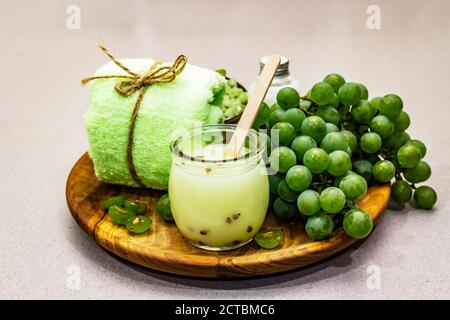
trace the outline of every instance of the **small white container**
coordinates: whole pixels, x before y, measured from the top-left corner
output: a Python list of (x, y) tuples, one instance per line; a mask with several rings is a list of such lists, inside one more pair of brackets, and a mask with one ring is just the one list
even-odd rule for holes
[[(276, 103), (276, 97), (279, 90), (285, 87), (291, 87), (295, 89), (300, 92), (300, 86), (298, 82), (295, 78), (290, 75), (289, 70), (289, 61), (287, 57), (281, 56), (280, 64), (276, 72), (273, 80), (271, 85), (268, 90), (264, 102), (268, 104), (269, 107)], [(260, 58), (260, 73), (263, 68), (266, 62), (267, 56)], [(254, 89), (256, 83), (256, 79), (250, 87), (249, 92), (250, 96)]]

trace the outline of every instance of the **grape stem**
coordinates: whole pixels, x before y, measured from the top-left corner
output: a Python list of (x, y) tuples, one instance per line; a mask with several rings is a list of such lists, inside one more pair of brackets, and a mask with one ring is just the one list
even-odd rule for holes
[(305, 95), (300, 97), (302, 100), (306, 100), (312, 102), (314, 102), (312, 100)]
[(315, 114), (314, 113), (304, 108), (300, 108), (300, 110), (301, 110), (306, 114), (311, 116)]

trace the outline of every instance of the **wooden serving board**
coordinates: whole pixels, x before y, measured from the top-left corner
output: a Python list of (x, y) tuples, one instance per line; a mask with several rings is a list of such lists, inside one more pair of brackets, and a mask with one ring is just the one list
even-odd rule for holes
[[(167, 223), (160, 218), (155, 209), (156, 201), (163, 192), (149, 189), (136, 189), (102, 183), (95, 176), (93, 166), (88, 154), (84, 154), (74, 166), (68, 177), (66, 188), (66, 195), (68, 206), (72, 215), (79, 225), (102, 247), (116, 255), (131, 262), (148, 268), (179, 275), (210, 278), (227, 278), (265, 275), (294, 269), (308, 265), (331, 256), (345, 249), (357, 241), (347, 236), (342, 229), (336, 230), (331, 238), (323, 241), (313, 242), (307, 238), (302, 221), (295, 218), (290, 221), (280, 221), (269, 212), (264, 227), (281, 227), (284, 232), (284, 242), (280, 248), (272, 250), (260, 249), (256, 243), (251, 243), (239, 249), (225, 252), (210, 252), (195, 248), (183, 238), (173, 223)], [(148, 205), (149, 209), (147, 213), (153, 220), (152, 229), (141, 235), (132, 235), (125, 227), (114, 224), (101, 205), (102, 201), (123, 192), (128, 198), (142, 201)], [(365, 197), (358, 202), (361, 207), (370, 213), (375, 223), (378, 221), (387, 205), (390, 194), (390, 185), (372, 186)]]

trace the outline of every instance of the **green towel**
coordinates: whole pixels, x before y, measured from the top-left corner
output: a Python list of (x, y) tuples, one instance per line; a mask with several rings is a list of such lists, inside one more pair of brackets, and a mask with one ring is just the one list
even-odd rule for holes
[[(213, 71), (188, 64), (172, 83), (150, 85), (146, 90), (135, 125), (132, 153), (134, 166), (137, 174), (145, 186), (157, 189), (167, 189), (171, 161), (170, 142), (175, 135), (177, 130), (191, 128), (200, 121), (204, 123), (219, 123), (222, 119), (222, 114), (211, 103), (224, 86), (225, 78)], [(94, 164), (96, 177), (100, 180), (109, 183), (131, 186), (138, 186), (129, 173), (126, 159), (129, 124), (138, 94), (138, 91), (128, 97), (121, 96), (114, 88), (115, 84), (121, 79), (98, 79), (90, 82), (90, 106), (85, 115), (85, 123), (89, 140), (89, 154)], [(148, 70), (154, 61), (150, 59), (124, 59), (119, 60), (132, 71), (141, 74)], [(125, 74), (125, 72), (111, 62), (97, 70), (95, 76)]]

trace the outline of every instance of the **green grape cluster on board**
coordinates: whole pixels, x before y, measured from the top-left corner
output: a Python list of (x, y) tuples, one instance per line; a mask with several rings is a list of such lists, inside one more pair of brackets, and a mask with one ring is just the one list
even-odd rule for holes
[[(356, 201), (365, 195), (369, 185), (379, 183), (389, 183), (393, 181), (391, 196), (393, 201), (403, 204), (413, 199), (417, 207), (423, 209), (431, 209), (437, 200), (436, 193), (431, 187), (424, 185), (417, 188), (416, 184), (424, 182), (431, 176), (431, 168), (423, 159), (426, 154), (426, 147), (420, 140), (412, 139), (406, 131), (410, 124), (410, 117), (403, 109), (403, 100), (394, 93), (369, 99), (368, 89), (362, 84), (347, 82), (339, 74), (329, 74), (302, 98), (294, 88), (282, 88), (277, 95), (277, 103), (270, 107), (263, 105), (253, 127), (264, 125), (269, 129), (272, 140), (272, 146), (268, 162), (277, 173), (269, 176), (273, 210), (274, 214), (281, 219), (289, 219), (299, 214), (306, 221), (305, 228), (307, 235), (313, 240), (322, 240), (328, 238), (335, 229), (342, 226), (349, 236), (359, 239), (369, 235), (373, 226), (371, 216), (356, 205)], [(278, 137), (278, 145), (274, 145), (274, 137)]]

